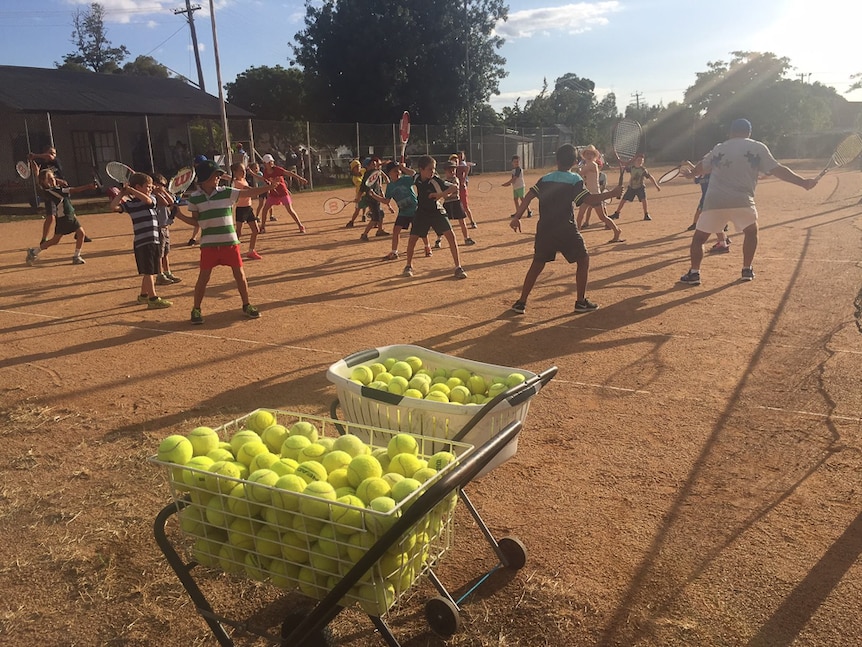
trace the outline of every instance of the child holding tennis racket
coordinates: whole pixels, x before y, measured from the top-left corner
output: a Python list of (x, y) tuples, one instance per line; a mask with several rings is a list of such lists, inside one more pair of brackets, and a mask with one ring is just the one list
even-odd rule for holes
[(387, 178), (378, 176), (384, 175), (380, 168), (381, 160), (378, 156), (372, 156), (368, 161), (364, 175), (357, 193), (358, 197), (357, 210), (367, 207), (369, 220), (363, 232), (360, 236), (360, 240), (366, 242), (370, 241), (368, 235), (371, 229), (377, 228), (376, 237), (384, 237), (389, 236), (390, 232), (385, 232), (383, 228), (383, 219), (384, 215), (379, 201), (374, 199), (371, 193), (376, 193), (380, 196), (384, 195), (383, 181)]
[(309, 183), (305, 178), (292, 171), (276, 165), (274, 156), (267, 154), (262, 157), (264, 165), (262, 178), (271, 184), (264, 209), (262, 218), (263, 226), (260, 233), (265, 233), (265, 225), (274, 205), (280, 205), (284, 206), (299, 228), (299, 233), (305, 233), (305, 228), (292, 205), (292, 198), (286, 182), (284, 178), (291, 178), (303, 185)]
[[(513, 199), (516, 212), (525, 198), (526, 186), (525, 177), (520, 162), (520, 156), (514, 155), (511, 160), (512, 170), (510, 179), (500, 186), (512, 186), (513, 192)], [(527, 214), (528, 219), (532, 217), (532, 211), (528, 209)]]
[[(256, 246), (259, 230), (257, 218), (251, 205), (252, 199), (249, 195), (238, 199), (235, 208), (236, 229), (237, 237), (241, 237), (243, 223), (248, 223), (250, 232), (249, 249), (245, 256), (249, 260), (261, 260), (261, 256), (256, 250)], [(248, 189), (250, 186), (246, 179), (246, 170), (242, 162), (231, 164), (231, 186), (240, 190)]]
[[(598, 161), (600, 154), (594, 145), (590, 145), (580, 151), (583, 162), (580, 169), (580, 173), (584, 181), (584, 185), (590, 193), (596, 194), (602, 191), (600, 183), (600, 172)], [(580, 230), (589, 226), (589, 219), (592, 211), (596, 212), (600, 221), (604, 223), (606, 227), (614, 232), (614, 236), (610, 242), (621, 242), (621, 229), (607, 215), (603, 201), (599, 205), (595, 206), (585, 203), (580, 206), (577, 215), (577, 225)]]
[(630, 175), (628, 186), (616, 210), (609, 218), (615, 220), (619, 218), (622, 210), (627, 202), (632, 202), (636, 198), (641, 202), (643, 211), (643, 220), (648, 221), (652, 220), (648, 212), (648, 205), (645, 190), (645, 180), (650, 179), (657, 191), (661, 190), (660, 186), (644, 166), (645, 157), (643, 153), (638, 153), (632, 160), (632, 164), (627, 169)]
[(170, 182), (161, 174), (157, 173), (152, 176), (153, 182), (153, 194), (158, 197), (158, 203), (156, 207), (156, 216), (159, 228), (159, 241), (161, 265), (161, 273), (156, 276), (156, 285), (171, 285), (182, 281), (172, 273), (169, 260), (170, 246), (170, 227), (174, 221), (174, 214), (177, 208), (175, 197), (169, 190)]
[(474, 219), (472, 212), (469, 206), (468, 193), (469, 174), (471, 169), (476, 163), (466, 161), (465, 151), (460, 151), (456, 154), (450, 155), (449, 159), (457, 162), (457, 167), (456, 174), (459, 181), (459, 196), (463, 209), (470, 221), (470, 228), (477, 229), (477, 224)]
[[(415, 171), (401, 163), (391, 160), (384, 168), (389, 180), (385, 190), (385, 196), (380, 196), (372, 191), (368, 195), (379, 203), (389, 205), (393, 199), (398, 207), (398, 213), (393, 227), (391, 252), (385, 256), (383, 260), (396, 260), (399, 256), (398, 248), (400, 232), (411, 227), (418, 207), (418, 200), (414, 188), (415, 184), (414, 179)], [(431, 251), (426, 238), (424, 239), (426, 256), (431, 256)]]
[(524, 314), (529, 295), (546, 264), (555, 260), (557, 253), (561, 253), (568, 263), (576, 263), (576, 299), (574, 311), (580, 313), (596, 310), (599, 306), (585, 297), (585, 292), (588, 278), (589, 256), (583, 239), (576, 225), (574, 207), (584, 204), (597, 205), (606, 199), (620, 197), (623, 187), (617, 186), (611, 192), (592, 194), (586, 188), (580, 175), (571, 172), (577, 158), (576, 148), (570, 144), (564, 144), (555, 152), (558, 170), (545, 175), (528, 192), (510, 222), (510, 227), (517, 232), (521, 231), (520, 220), (534, 198), (539, 198), (540, 214), (536, 230), (533, 260), (526, 274), (520, 296), (510, 309), (519, 314)]
[(76, 245), (72, 260), (72, 264), (84, 264), (85, 260), (81, 256), (81, 250), (86, 237), (84, 230), (76, 217), (75, 210), (68, 196), (94, 189), (95, 183), (73, 187), (68, 187), (65, 183), (61, 184), (54, 174), (54, 169), (45, 169), (38, 172), (38, 183), (46, 200), (46, 204), (50, 205), (54, 224), (54, 236), (50, 239), (43, 238), (38, 246), (27, 250), (26, 261), (27, 265), (33, 265), (41, 252), (59, 243), (63, 236), (74, 233)]
[(352, 215), (345, 228), (353, 228), (357, 217), (362, 214), (361, 222), (366, 222), (366, 217), (364, 209), (359, 204), (361, 197), (360, 192), (365, 172), (361, 162), (357, 159), (353, 159), (350, 163), (349, 167), (351, 180), (354, 186), (355, 193), (354, 200), (356, 206)]
[[(458, 193), (444, 199), (443, 206), (450, 221), (459, 225), (464, 239), (464, 246), (471, 246), (476, 244), (474, 240), (469, 236), (465, 220), (467, 217), (460, 199), (460, 182), (457, 176), (457, 170), (458, 166), (457, 157), (453, 160), (450, 156), (450, 160), (444, 165), (445, 171), (444, 181), (449, 185), (453, 185), (458, 187)], [(440, 249), (442, 240), (439, 236), (433, 245), (435, 249)]]

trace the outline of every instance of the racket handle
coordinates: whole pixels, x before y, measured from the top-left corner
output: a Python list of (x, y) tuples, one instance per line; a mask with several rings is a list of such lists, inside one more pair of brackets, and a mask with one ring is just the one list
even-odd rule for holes
[(620, 170), (618, 186), (623, 186), (625, 168), (621, 163)]
[(828, 167), (824, 168), (816, 177), (814, 182), (818, 182), (826, 173), (828, 171)]

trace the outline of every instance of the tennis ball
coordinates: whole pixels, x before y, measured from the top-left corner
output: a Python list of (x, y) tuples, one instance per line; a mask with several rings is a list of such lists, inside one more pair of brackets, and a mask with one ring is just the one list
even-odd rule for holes
[(381, 478), (389, 483), (390, 487), (401, 480), (405, 478), (403, 475), (391, 472), (385, 472)]
[(269, 469), (260, 469), (250, 474), (248, 478), (248, 484), (247, 491), (253, 501), (260, 503), (271, 503), (271, 493), (268, 487), (274, 487), (280, 478), (277, 473)]
[(323, 446), (317, 443), (311, 443), (311, 444), (303, 448), (299, 451), (296, 459), (300, 464), (307, 461), (316, 461), (322, 464), (322, 460), (327, 452)]
[(334, 525), (334, 531), (340, 535), (348, 536), (357, 532), (364, 528), (364, 510), (366, 503), (356, 495), (347, 495), (342, 497), (337, 498), (336, 501), (339, 505), (333, 505), (330, 514), (330, 519)]
[(304, 491), (307, 484), (305, 480), (299, 476), (294, 474), (288, 474), (278, 478), (273, 487), (278, 491), (270, 492), (271, 502), (274, 507), (282, 510), (294, 512), (298, 510), (300, 497), (296, 494)]
[(346, 548), (346, 544), (343, 538), (337, 536), (335, 528), (332, 524), (325, 524), (320, 531), (317, 542), (316, 550), (330, 557), (342, 559), (347, 556)]
[(362, 584), (359, 588), (357, 594), (359, 598), (360, 606), (364, 612), (371, 616), (379, 617), (384, 614), (395, 602), (395, 590), (392, 584)]
[(281, 476), (295, 473), (295, 470), (299, 463), (294, 459), (282, 457), (268, 467), (280, 475)]
[(235, 460), (230, 462), (239, 469), (240, 473), (239, 479), (246, 479), (249, 473), (248, 467), (244, 464), (240, 462)]
[(348, 478), (350, 485), (356, 488), (364, 480), (371, 477), (378, 477), (382, 476), (383, 470), (378, 460), (374, 457), (370, 455), (361, 455), (353, 458), (347, 467), (348, 473)]
[(404, 433), (398, 433), (391, 438), (387, 446), (387, 453), (390, 459), (399, 454), (408, 454), (417, 455), (419, 449), (417, 440), (411, 435)]
[(218, 434), (212, 429), (208, 427), (203, 426), (195, 428), (191, 431), (186, 436), (191, 443), (193, 448), (193, 456), (199, 456), (206, 455), (212, 450), (218, 447), (219, 441)]
[(427, 394), (430, 388), (431, 384), (431, 380), (425, 376), (420, 375), (413, 378), (408, 382), (408, 388), (416, 390), (421, 392), (423, 397)]
[(424, 484), (427, 481), (435, 477), (438, 472), (434, 469), (430, 467), (425, 467), (418, 470), (413, 474), (412, 478)]
[(269, 453), (269, 449), (263, 441), (259, 440), (252, 440), (242, 444), (239, 449), (236, 455), (237, 460), (247, 467), (249, 467), (253, 459), (260, 454)]
[(230, 450), (222, 447), (216, 447), (207, 453), (207, 457), (211, 458), (214, 462), (225, 461), (232, 461), (236, 459)]
[(502, 393), (508, 390), (510, 388), (504, 383), (499, 383), (499, 382), (491, 385), (488, 389), (488, 397), (493, 398)]
[(510, 388), (517, 386), (519, 384), (523, 383), (526, 379), (524, 375), (520, 373), (515, 372), (508, 375), (505, 380), (507, 386)]
[(330, 502), (336, 500), (336, 496), (335, 491), (331, 484), (323, 480), (319, 480), (308, 483), (303, 493), (307, 497), (301, 497), (299, 506), (299, 510), (302, 514), (315, 519), (328, 519), (330, 512)]
[(383, 391), (388, 391), (388, 386), (387, 382), (380, 380), (375, 380), (368, 385), (368, 388)]
[(353, 492), (356, 491), (349, 485), (349, 481), (346, 467), (340, 467), (328, 472), (327, 481), (335, 488), (337, 492), (342, 488), (347, 487)]
[[(328, 575), (334, 575), (339, 573), (339, 565), (337, 559), (325, 554), (320, 547), (320, 542), (318, 541), (313, 543), (309, 550), (309, 565), (319, 573), (324, 573)], [(327, 589), (329, 588), (327, 582)]]
[(335, 438), (332, 451), (344, 451), (352, 457), (354, 457), (368, 453), (366, 445), (360, 437), (352, 434), (345, 434)]
[(429, 401), (447, 403), (449, 403), (448, 395), (444, 392), (439, 390), (430, 391), (423, 399)]
[(374, 499), (381, 496), (389, 496), (391, 489), (390, 483), (382, 477), (370, 477), (363, 480), (356, 488), (356, 495), (362, 502), (362, 506), (367, 506)]
[(409, 365), (413, 373), (414, 374), (423, 368), (423, 363), (422, 359), (416, 356), (407, 356), (403, 361)]
[(206, 537), (205, 512), (205, 507), (196, 506), (187, 506), (178, 512), (178, 517), (180, 521), (180, 527), (182, 531), (189, 535), (202, 536)]
[(237, 574), (243, 573), (245, 569), (245, 551), (229, 544), (225, 544), (220, 547), (218, 558), (218, 563), (222, 570), (228, 573)]
[(388, 469), (389, 459), (388, 451), (386, 447), (380, 447), (375, 449), (371, 452), (371, 456), (375, 457), (379, 461), (384, 472)]
[(257, 524), (249, 519), (243, 518), (236, 518), (229, 523), (228, 528), (228, 540), (230, 544), (245, 551), (254, 550), (254, 537)]
[(326, 482), (328, 474), (322, 464), (316, 461), (311, 460), (300, 463), (297, 467), (294, 474), (304, 479), (308, 483), (319, 481)]
[(218, 528), (227, 528), (229, 520), (231, 518), (227, 507), (227, 503), (224, 497), (213, 497), (207, 504), (205, 510), (205, 517), (208, 523)]
[(262, 527), (256, 530), (254, 537), (254, 545), (255, 551), (259, 554), (270, 558), (272, 557), (281, 556), (281, 546), (279, 533), (274, 529), (270, 527)]
[(403, 395), (408, 388), (408, 381), (404, 377), (398, 376), (394, 376), (389, 382), (388, 387), (388, 391), (396, 395)]
[(218, 564), (218, 556), (221, 548), (221, 544), (208, 538), (201, 538), (194, 542), (193, 551), (193, 557), (194, 561), (203, 566), (214, 567)]
[(280, 453), (281, 448), (284, 441), (289, 435), (287, 428), (280, 424), (274, 424), (262, 431), (261, 438), (272, 453), (276, 454)]
[(364, 532), (350, 535), (347, 540), (346, 550), (348, 558), (355, 563), (376, 543), (377, 539), (372, 533)]
[(234, 456), (237, 456), (240, 448), (244, 443), (251, 441), (256, 441), (260, 442), (261, 440), (260, 436), (252, 430), (248, 429), (242, 429), (232, 435), (230, 441), (230, 447)]
[(245, 573), (250, 579), (261, 582), (266, 580), (268, 574), (270, 559), (257, 554), (250, 552), (245, 554), (244, 561), (244, 569)]
[(392, 486), (390, 497), (397, 503), (399, 503), (407, 498), (422, 487), (422, 482), (413, 478), (405, 478)]
[(450, 377), (459, 379), (462, 384), (466, 384), (472, 375), (473, 375), (471, 371), (465, 368), (456, 368), (451, 371)]
[[(409, 388), (403, 393), (404, 397), (419, 399), (423, 399), (425, 394), (423, 394), (420, 390)], [(427, 392), (427, 387), (426, 390)]]
[(367, 366), (361, 365), (353, 368), (350, 374), (350, 379), (363, 385), (367, 385), (373, 381), (375, 377), (374, 372)]
[(449, 394), (449, 401), (461, 404), (465, 404), (470, 402), (472, 395), (468, 387), (461, 385), (453, 387)]
[(271, 466), (280, 460), (280, 456), (269, 451), (255, 455), (249, 464), (249, 470), (250, 474), (261, 469), (270, 469)]
[(300, 568), (298, 565), (283, 560), (273, 559), (270, 563), (268, 571), (271, 583), (278, 588), (295, 588)]
[(488, 386), (484, 378), (479, 375), (473, 375), (466, 381), (466, 385), (472, 394), (475, 395), (484, 394), (487, 390)]
[(308, 551), (309, 547), (308, 538), (293, 531), (289, 530), (281, 534), (281, 549), (284, 559), (300, 564), (307, 563), (309, 558)]
[(317, 443), (324, 447), (328, 453), (332, 451), (335, 439), (331, 437), (324, 436), (320, 436), (317, 441)]
[(306, 436), (296, 435), (298, 436), (288, 436), (282, 445), (280, 453), (282, 457), (298, 460), (299, 451), (312, 443)]
[(215, 461), (206, 456), (193, 456), (185, 465), (186, 469), (182, 470), (182, 480), (187, 487), (194, 489), (200, 489), (205, 488), (205, 479), (206, 473)]
[(242, 475), (240, 468), (237, 463), (229, 461), (216, 461), (209, 468), (209, 473), (205, 475), (205, 481), (206, 489), (214, 493), (227, 494), (238, 484), (237, 480), (230, 479), (240, 479)]
[(249, 429), (259, 434), (261, 434), (269, 427), (276, 424), (276, 418), (271, 412), (261, 409), (250, 414), (245, 421), (245, 426)]
[(440, 451), (431, 456), (428, 460), (428, 467), (432, 468), (438, 471), (442, 470), (445, 467), (456, 460), (456, 457), (453, 453), (445, 451)]
[(425, 466), (418, 457), (412, 454), (398, 454), (390, 460), (388, 471), (397, 473), (409, 478), (418, 470)]
[(269, 506), (263, 506), (261, 517), (269, 526), (280, 532), (290, 529), (296, 516), (294, 512), (284, 510)]
[(379, 535), (383, 533), (395, 524), (400, 514), (396, 509), (397, 503), (391, 497), (385, 496), (374, 498), (366, 508), (372, 512), (366, 515), (366, 524), (368, 528)]
[(315, 425), (307, 421), (298, 421), (291, 426), (288, 431), (290, 436), (304, 436), (312, 443), (316, 443), (319, 437), (319, 431)]
[[(336, 488), (336, 496), (339, 497), (349, 495), (356, 495), (356, 489), (348, 485), (347, 485)], [(346, 468), (344, 468), (345, 474), (346, 479)]]
[(193, 457), (193, 447), (191, 442), (185, 436), (179, 435), (171, 435), (160, 442), (158, 449), (158, 459), (161, 461), (184, 465)]
[(389, 369), (389, 373), (393, 376), (401, 376), (409, 381), (413, 375), (413, 370), (411, 366), (406, 362), (402, 361), (398, 361)]
[(382, 363), (383, 363), (386, 368), (387, 372), (398, 360), (399, 359), (392, 357), (388, 358), (385, 358)]
[(352, 459), (352, 456), (343, 450), (332, 450), (324, 455), (320, 461), (330, 475), (335, 469), (344, 468), (349, 464)]
[(261, 506), (253, 502), (247, 492), (247, 484), (240, 484), (233, 488), (227, 498), (227, 505), (229, 512), (233, 515), (246, 518), (256, 516), (261, 512)]
[(313, 599), (320, 600), (328, 593), (326, 574), (317, 572), (308, 566), (300, 567), (298, 578), (299, 587), (302, 593)]
[(378, 362), (368, 365), (368, 367), (372, 373), (376, 380), (376, 376), (383, 372), (386, 372), (387, 368), (382, 362)]
[(384, 371), (375, 376), (374, 381), (368, 386), (370, 386), (376, 382), (382, 382), (388, 386), (388, 385), (394, 377), (390, 372)]
[(433, 374), (435, 378), (441, 378), (445, 381), (451, 375), (447, 369), (441, 367), (435, 369)]
[(440, 392), (446, 395), (448, 401), (448, 395), (451, 390), (450, 386), (444, 382), (438, 382), (432, 384), (429, 388), (429, 393), (436, 392)]

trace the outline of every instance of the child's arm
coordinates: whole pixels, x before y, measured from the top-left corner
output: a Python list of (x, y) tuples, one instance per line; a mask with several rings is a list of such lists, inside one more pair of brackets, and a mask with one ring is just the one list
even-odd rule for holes
[(121, 192), (111, 199), (109, 206), (110, 210), (114, 212), (120, 213), (124, 210), (121, 207), (121, 205), (124, 200), (124, 196)]
[(132, 198), (136, 198), (143, 202), (149, 206), (156, 206), (150, 195), (149, 195), (140, 191), (129, 185), (125, 185), (121, 190), (120, 196), (127, 196)]
[(191, 216), (184, 213), (181, 208), (177, 208), (174, 213), (174, 218), (179, 220), (193, 227), (197, 226), (197, 213), (193, 211)]
[(159, 186), (154, 186), (153, 194), (155, 195), (157, 202), (158, 206), (169, 206), (174, 204), (174, 196), (163, 187)]
[(308, 184), (308, 180), (302, 176), (294, 172), (285, 169), (284, 175), (285, 177), (289, 176), (297, 180), (303, 184)]
[(651, 174), (647, 171), (646, 172), (646, 176), (652, 183), (656, 189), (656, 190), (661, 191), (661, 189), (659, 185)]
[(607, 199), (613, 199), (620, 198), (623, 192), (623, 186), (617, 185), (612, 190), (600, 193), (592, 194), (594, 193), (587, 193), (583, 198), (580, 204), (586, 204), (592, 206), (598, 206)]
[(521, 232), (520, 221), (521, 217), (528, 209), (529, 205), (532, 201), (538, 195), (534, 189), (530, 187), (530, 189), (520, 203), (515, 213), (510, 219), (509, 226), (516, 232)]
[(274, 182), (266, 181), (266, 184), (260, 187), (251, 188), (251, 187), (239, 190), (239, 198), (256, 197), (268, 193), (272, 187), (275, 183)]
[(442, 198), (453, 196), (458, 194), (458, 185), (444, 181), (442, 182), (447, 186), (443, 187), (442, 186), (440, 191), (430, 193), (429, 197), (434, 200), (438, 200)]
[(74, 187), (64, 187), (64, 190), (68, 192), (70, 195), (92, 190), (96, 189), (97, 187), (95, 183), (91, 182), (91, 183)]

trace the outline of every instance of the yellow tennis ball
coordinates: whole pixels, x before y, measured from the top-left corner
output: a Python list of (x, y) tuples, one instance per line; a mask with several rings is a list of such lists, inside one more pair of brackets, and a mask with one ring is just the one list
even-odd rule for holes
[(372, 373), (375, 379), (378, 374), (382, 373), (387, 371), (386, 367), (382, 362), (377, 362), (369, 365), (368, 366)]
[(281, 549), (284, 559), (300, 564), (307, 563), (309, 558), (308, 550), (310, 546), (308, 538), (294, 531), (290, 530), (281, 534)]
[(281, 476), (295, 473), (295, 470), (299, 463), (295, 460), (290, 458), (282, 457), (268, 467)]
[(383, 615), (395, 602), (395, 590), (392, 584), (387, 583), (385, 584), (364, 584), (360, 585), (357, 595), (360, 601), (360, 606), (365, 613), (372, 616), (378, 617)]
[(228, 528), (228, 540), (230, 544), (245, 551), (254, 550), (254, 537), (257, 524), (249, 519), (243, 518), (236, 518), (229, 523)]
[(291, 426), (288, 431), (289, 431), (290, 436), (304, 436), (312, 443), (316, 443), (319, 437), (319, 431), (315, 425), (308, 421), (298, 421)]
[(428, 467), (432, 468), (438, 471), (442, 470), (445, 467), (456, 460), (456, 457), (453, 453), (445, 451), (440, 451), (431, 456), (428, 460)]
[(387, 372), (397, 361), (400, 361), (396, 358), (392, 357), (388, 358), (384, 358), (382, 362), (386, 368)]
[(428, 393), (431, 385), (431, 379), (424, 375), (417, 375), (408, 382), (408, 390), (416, 390), (420, 392), (422, 397)]
[(374, 457), (370, 455), (361, 455), (353, 458), (347, 468), (348, 472), (348, 479), (350, 483), (354, 488), (358, 487), (361, 482), (368, 478), (382, 476), (383, 470), (378, 460)]
[(300, 498), (297, 494), (304, 491), (307, 484), (305, 480), (299, 476), (294, 474), (290, 474), (279, 477), (273, 486), (277, 491), (270, 492), (272, 505), (279, 509), (294, 512), (298, 510)]
[(185, 485), (192, 489), (202, 489), (206, 487), (205, 482), (206, 474), (213, 464), (213, 460), (207, 456), (195, 456), (188, 461), (185, 465), (186, 469), (182, 470), (182, 478)]
[(508, 385), (504, 382), (495, 382), (488, 387), (488, 397), (493, 398), (509, 389)]
[(186, 464), (193, 456), (194, 450), (191, 442), (185, 436), (179, 435), (171, 435), (162, 440), (158, 448), (158, 458), (160, 461), (174, 463), (181, 465)]
[(508, 375), (505, 380), (507, 386), (510, 388), (517, 386), (519, 384), (523, 383), (526, 379), (524, 375), (520, 373), (515, 372)]
[(266, 580), (268, 574), (270, 559), (255, 553), (249, 551), (244, 558), (244, 569), (245, 573), (250, 579), (261, 582)]
[(300, 567), (297, 565), (284, 560), (274, 559), (270, 563), (268, 571), (271, 583), (278, 588), (293, 588), (297, 585)]
[(351, 434), (345, 434), (337, 437), (334, 441), (332, 451), (344, 451), (352, 457), (354, 457), (368, 453), (367, 447), (364, 441), (358, 436)]
[(250, 474), (248, 478), (248, 483), (247, 492), (256, 503), (271, 503), (271, 491), (267, 488), (274, 487), (280, 478), (277, 473), (269, 469), (260, 469)]
[(466, 385), (473, 395), (477, 395), (484, 394), (487, 390), (488, 386), (484, 378), (479, 375), (473, 375), (466, 381)]
[(350, 486), (346, 467), (341, 467), (328, 472), (327, 480), (337, 491), (343, 488), (348, 487), (353, 493), (356, 490)]
[(325, 436), (319, 436), (317, 442), (319, 444), (325, 448), (327, 453), (333, 452), (334, 438)]
[(248, 486), (245, 484), (240, 484), (233, 488), (227, 498), (227, 504), (229, 512), (234, 516), (247, 518), (257, 516), (261, 511), (261, 506), (253, 502), (247, 492)]
[(251, 440), (241, 445), (236, 455), (237, 460), (247, 467), (249, 467), (253, 459), (260, 454), (269, 453), (269, 450), (265, 443), (260, 440)]
[(269, 451), (267, 451), (254, 456), (249, 464), (249, 470), (250, 474), (261, 469), (270, 469), (271, 466), (280, 460), (280, 456)]
[(416, 356), (407, 356), (403, 361), (408, 364), (411, 368), (414, 375), (423, 368), (423, 363), (422, 359)]
[(408, 454), (417, 455), (419, 450), (418, 443), (414, 437), (405, 433), (400, 433), (393, 436), (390, 440), (387, 446), (387, 453), (390, 459), (399, 454)]
[(217, 461), (212, 464), (209, 469), (209, 473), (205, 476), (205, 483), (207, 490), (216, 493), (227, 494), (238, 484), (238, 480), (242, 477), (241, 469), (237, 463), (229, 461)]
[(350, 375), (350, 379), (361, 384), (366, 385), (370, 384), (374, 380), (375, 376), (371, 368), (367, 366), (362, 365), (352, 368)]
[(207, 457), (211, 458), (214, 462), (225, 461), (232, 461), (236, 459), (233, 454), (228, 448), (220, 447), (216, 447), (207, 453)]
[(413, 478), (405, 478), (397, 483), (392, 487), (390, 497), (397, 503), (399, 503), (407, 498), (422, 487), (422, 482), (419, 481)]
[(281, 540), (279, 534), (275, 529), (268, 527), (262, 527), (255, 532), (254, 541), (254, 546), (257, 553), (267, 557), (275, 557), (281, 555)]
[(336, 497), (335, 491), (331, 484), (323, 480), (310, 482), (302, 493), (307, 496), (301, 498), (299, 506), (299, 511), (304, 515), (318, 519), (328, 519), (330, 512), (330, 502), (335, 501)]
[(273, 424), (265, 429), (261, 434), (261, 438), (272, 453), (276, 454), (280, 453), (283, 442), (288, 437), (289, 433), (286, 427), (280, 424)]
[(389, 381), (388, 386), (388, 391), (393, 394), (398, 395), (403, 395), (408, 389), (408, 381), (406, 378), (399, 376), (395, 376)]
[(430, 467), (424, 467), (416, 471), (411, 477), (423, 484), (436, 476), (438, 472), (434, 469)]
[(283, 443), (281, 450), (281, 457), (290, 458), (296, 460), (298, 459), (299, 451), (311, 444), (311, 442), (307, 437), (300, 435), (288, 436)]
[(404, 397), (419, 399), (424, 399), (424, 394), (420, 390), (409, 388), (403, 393)]
[(378, 534), (382, 534), (395, 524), (400, 515), (400, 511), (396, 510), (397, 502), (390, 497), (386, 496), (374, 498), (366, 508), (372, 512), (366, 514), (366, 525), (369, 529)]
[(391, 458), (388, 471), (397, 473), (409, 478), (417, 471), (425, 466), (418, 457), (412, 454), (401, 453)]
[(317, 443), (314, 442), (304, 447), (299, 451), (296, 459), (300, 464), (304, 462), (313, 460), (322, 463), (322, 460), (327, 453), (326, 448)]
[(390, 368), (388, 372), (393, 376), (399, 376), (403, 377), (409, 381), (413, 375), (413, 370), (411, 366), (406, 362), (402, 361), (398, 361)]
[(238, 455), (239, 450), (244, 443), (252, 441), (256, 441), (260, 442), (261, 440), (260, 436), (252, 430), (248, 429), (242, 429), (232, 435), (230, 441), (230, 447), (234, 456)]
[(388, 496), (391, 490), (391, 486), (388, 481), (381, 477), (370, 477), (363, 480), (356, 488), (356, 495), (362, 502), (362, 506), (367, 506), (374, 499), (381, 496)]
[(385, 472), (381, 478), (390, 484), (390, 489), (396, 483), (405, 478), (403, 475), (391, 472)]
[(368, 385), (371, 386), (376, 382), (383, 382), (388, 387), (389, 383), (390, 383), (394, 376), (390, 373), (386, 371), (384, 371), (375, 376), (375, 379)]
[(294, 474), (304, 479), (308, 483), (319, 481), (326, 482), (328, 474), (322, 464), (316, 461), (311, 460), (300, 463), (297, 467)]
[(429, 401), (445, 403), (448, 403), (449, 401), (448, 395), (442, 391), (438, 390), (431, 390), (424, 398), (424, 400)]
[(193, 428), (186, 436), (191, 443), (193, 448), (193, 456), (199, 456), (206, 455), (212, 450), (217, 448), (220, 441), (217, 433), (212, 429), (205, 426)]
[(259, 434), (262, 434), (267, 428), (276, 423), (276, 417), (269, 411), (263, 410), (261, 409), (250, 414), (245, 421), (245, 426)]
[(348, 558), (355, 563), (376, 543), (377, 538), (374, 534), (367, 532), (361, 532), (349, 536), (347, 542), (346, 550)]
[(346, 495), (335, 500), (338, 505), (333, 505), (330, 514), (330, 520), (334, 524), (334, 531), (340, 535), (349, 536), (364, 528), (364, 510), (366, 503), (357, 496), (351, 495)]
[(218, 563), (222, 570), (228, 573), (239, 574), (245, 572), (245, 551), (237, 547), (230, 544), (223, 544), (219, 550)]
[(459, 385), (452, 388), (449, 394), (449, 398), (450, 402), (462, 404), (470, 403), (472, 396), (472, 394), (467, 386)]
[(317, 550), (330, 557), (337, 558), (342, 558), (346, 557), (346, 544), (344, 538), (336, 535), (335, 527), (331, 524), (325, 524), (321, 530), (317, 542)]
[(352, 456), (346, 452), (341, 450), (333, 450), (326, 453), (320, 461), (326, 469), (328, 473), (340, 468), (344, 468), (349, 464), (352, 459)]

